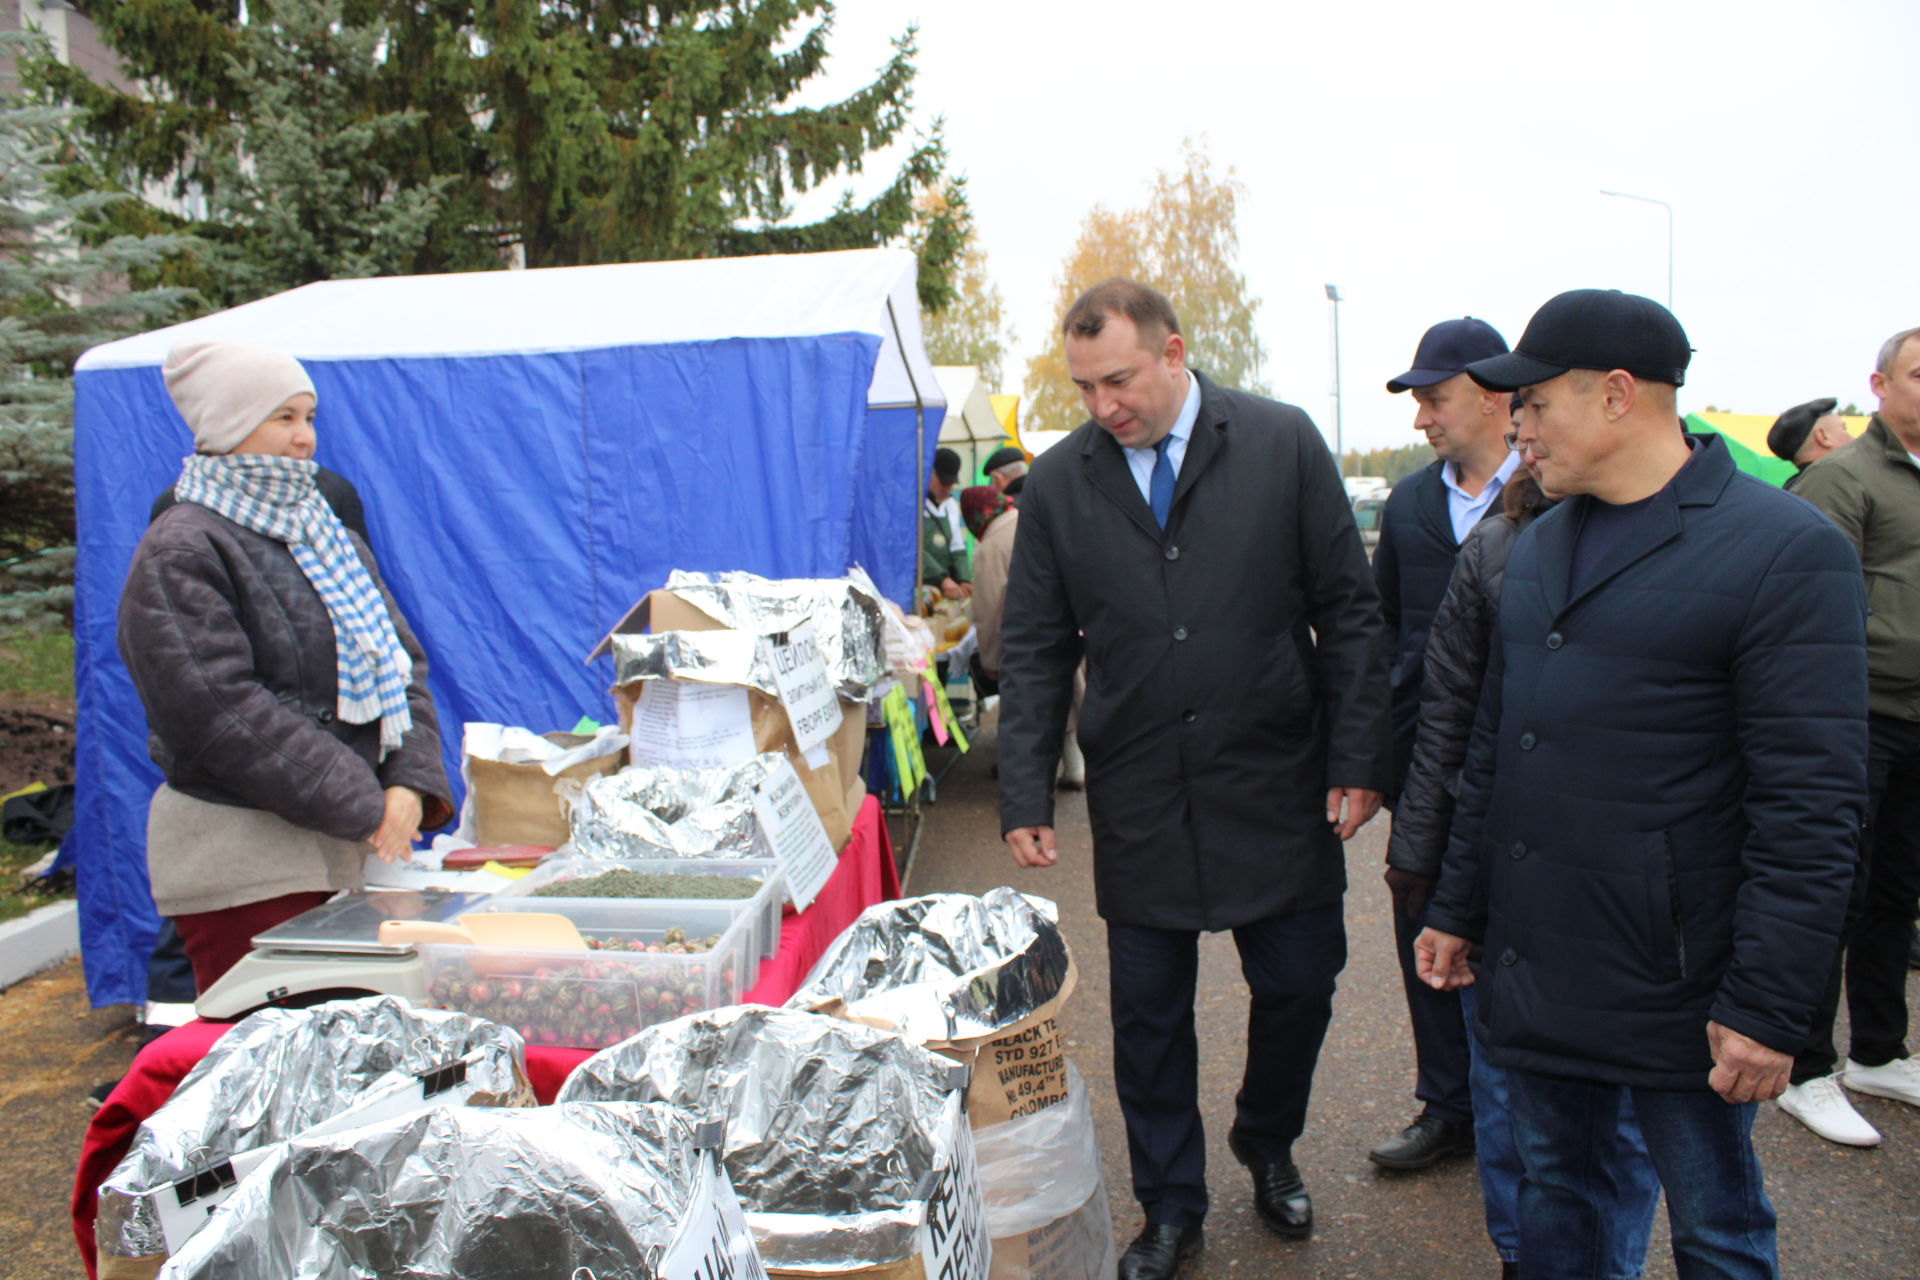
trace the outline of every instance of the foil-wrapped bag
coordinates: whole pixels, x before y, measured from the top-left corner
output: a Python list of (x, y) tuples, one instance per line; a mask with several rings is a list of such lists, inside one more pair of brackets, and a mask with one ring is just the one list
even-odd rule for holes
[(798, 1011), (736, 1006), (660, 1024), (581, 1063), (561, 1089), (560, 1101), (615, 1099), (671, 1102), (701, 1119), (724, 1125), (723, 1163), (742, 1198), (762, 1258), (772, 1270), (830, 1274), (864, 1268), (918, 1265), (932, 1247), (960, 1254), (951, 1276), (984, 1276), (988, 1250), (984, 1207), (962, 1097), (965, 1069), (885, 1031)]
[(891, 1029), (921, 1044), (954, 1044), (994, 1036), (1028, 1018), (1067, 992), (1072, 965), (1053, 904), (1002, 886), (983, 895), (933, 894), (870, 906), (828, 949), (786, 1007), (816, 1010)]
[(864, 570), (856, 566), (840, 579), (766, 579), (743, 571), (712, 575), (674, 570), (665, 587), (725, 626), (758, 635), (786, 631), (812, 620), (828, 670), (842, 696), (863, 703), (886, 670), (883, 652), (883, 597)]
[(570, 814), (571, 854), (602, 859), (684, 857), (753, 857), (760, 836), (754, 808), (754, 794), (781, 757), (768, 752), (738, 765), (707, 768), (683, 768), (666, 765), (638, 766), (587, 782), (572, 800)]
[(295, 1140), (249, 1177), (160, 1273), (168, 1280), (362, 1280), (366, 1277), (438, 1277), (447, 1280), (570, 1280), (584, 1271), (600, 1280), (692, 1280), (702, 1254), (716, 1263), (705, 1275), (761, 1273), (731, 1190), (685, 1114), (665, 1105), (581, 1103), (517, 1111), (443, 1106), (322, 1138)]
[(611, 637), (616, 687), (643, 680), (668, 678), (745, 686), (777, 699), (780, 691), (760, 636), (787, 631), (811, 621), (830, 676), (841, 697), (863, 704), (886, 671), (882, 649), (883, 621), (879, 592), (857, 566), (845, 579), (767, 579), (744, 573), (709, 575), (674, 571), (665, 588), (728, 629), (617, 634)]
[(283, 1142), (354, 1107), (372, 1092), (391, 1087), (398, 1075), (432, 1080), (436, 1088), (458, 1078), (449, 1088), (462, 1101), (490, 1107), (532, 1107), (536, 1102), (526, 1073), (523, 1041), (513, 1030), (460, 1012), (417, 1008), (394, 995), (325, 1003), (306, 1009), (266, 1009), (239, 1021), (180, 1082), (169, 1101), (142, 1123), (126, 1156), (99, 1189), (96, 1240), (102, 1256), (153, 1257), (169, 1252), (153, 1193), (240, 1155)]

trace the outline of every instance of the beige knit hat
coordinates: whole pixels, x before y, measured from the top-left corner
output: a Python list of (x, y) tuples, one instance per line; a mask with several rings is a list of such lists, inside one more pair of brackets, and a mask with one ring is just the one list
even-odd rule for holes
[(178, 411), (194, 433), (198, 453), (224, 455), (242, 443), (284, 402), (298, 393), (317, 394), (311, 379), (297, 360), (282, 352), (242, 342), (201, 340), (180, 343), (169, 351), (163, 370), (168, 390)]

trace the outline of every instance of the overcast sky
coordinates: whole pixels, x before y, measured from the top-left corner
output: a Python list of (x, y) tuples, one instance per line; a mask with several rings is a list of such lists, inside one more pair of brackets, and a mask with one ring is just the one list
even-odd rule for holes
[(1054, 278), (1091, 206), (1143, 204), (1153, 172), (1177, 165), (1182, 138), (1203, 140), (1219, 171), (1232, 166), (1248, 191), (1239, 216), (1243, 263), (1270, 358), (1267, 381), (1333, 434), (1329, 281), (1339, 286), (1346, 447), (1416, 443), (1407, 396), (1388, 396), (1382, 384), (1406, 367), (1427, 324), (1468, 313), (1490, 321), (1513, 343), (1540, 302), (1568, 287), (1613, 287), (1666, 299), (1668, 221), (1659, 206), (1600, 196), (1602, 187), (1666, 199), (1676, 210), (1673, 306), (1697, 350), (1681, 406), (1770, 414), (1821, 394), (1872, 405), (1866, 379), (1881, 340), (1920, 321), (1920, 11), (1917, 0), (1840, 0), (1826, 7), (1761, 0), (1616, 0), (1602, 7), (1539, 0), (1383, 1), (1314, 4), (1205, 0), (1169, 5), (998, 0), (838, 0), (828, 95), (868, 79), (910, 21), (920, 24), (916, 118), (945, 115), (952, 163), (967, 175), (982, 243), (1018, 334), (1008, 378), (1016, 383), (1052, 324)]

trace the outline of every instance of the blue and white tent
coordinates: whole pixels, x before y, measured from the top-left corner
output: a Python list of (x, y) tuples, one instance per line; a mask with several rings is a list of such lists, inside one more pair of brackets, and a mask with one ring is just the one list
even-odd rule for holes
[(78, 792), (74, 834), (88, 993), (95, 1004), (144, 1000), (146, 961), (157, 926), (145, 864), (145, 811), (160, 776), (147, 757), (143, 711), (115, 649), (116, 611), (125, 573), (156, 496), (172, 484), (193, 442), (165, 390), (160, 366), (176, 341), (228, 337), (283, 349), (305, 361), (319, 392), (317, 460), (358, 486), (383, 574), (428, 653), (450, 775), (456, 779), (461, 722), (484, 719), (545, 729), (610, 715), (608, 663), (582, 667), (580, 655), (669, 570), (747, 570), (769, 576), (836, 576), (861, 563), (888, 597), (907, 603), (916, 571), (918, 505), (945, 406), (922, 345), (912, 254), (872, 251), (324, 282), (90, 350), (76, 365)]

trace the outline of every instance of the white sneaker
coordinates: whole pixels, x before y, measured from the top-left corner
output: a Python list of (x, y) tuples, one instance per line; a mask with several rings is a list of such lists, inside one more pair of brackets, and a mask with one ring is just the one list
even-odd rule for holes
[(1801, 1122), (1818, 1136), (1839, 1144), (1863, 1147), (1877, 1146), (1883, 1138), (1854, 1108), (1843, 1091), (1836, 1075), (1813, 1078), (1801, 1085), (1789, 1085), (1776, 1101), (1781, 1109)]
[(1909, 1057), (1894, 1060), (1880, 1066), (1864, 1067), (1848, 1058), (1841, 1075), (1846, 1088), (1871, 1095), (1899, 1101), (1920, 1107), (1920, 1063)]

